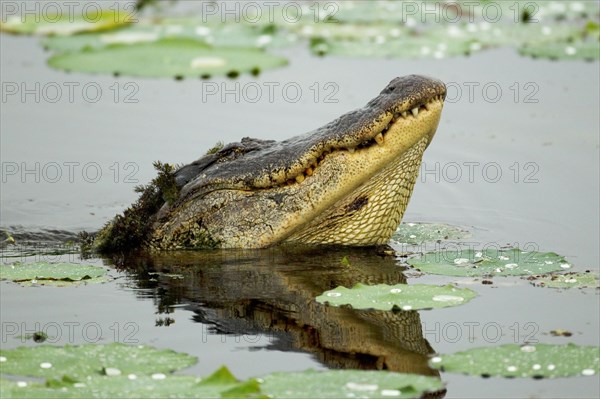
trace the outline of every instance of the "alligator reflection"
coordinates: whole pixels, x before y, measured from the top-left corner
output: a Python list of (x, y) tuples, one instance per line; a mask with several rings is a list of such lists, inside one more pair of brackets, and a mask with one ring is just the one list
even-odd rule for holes
[[(419, 315), (416, 311), (368, 311), (329, 307), (318, 303), (313, 299), (324, 291), (340, 285), (349, 287), (359, 282), (371, 284), (384, 283), (393, 284), (406, 282), (402, 270), (394, 257), (372, 249), (301, 249), (285, 247), (277, 247), (264, 250), (249, 250), (185, 252), (139, 253), (113, 260), (118, 265), (134, 273), (139, 287), (156, 288), (159, 295), (159, 313), (173, 305), (182, 303), (195, 312), (197, 321), (210, 325), (213, 332), (221, 334), (268, 334), (274, 338), (270, 344), (270, 349), (312, 352), (319, 361), (332, 368), (382, 369), (426, 375), (440, 375), (427, 366), (428, 355), (433, 350), (423, 337)], [(168, 274), (180, 274), (183, 278), (174, 278)]]

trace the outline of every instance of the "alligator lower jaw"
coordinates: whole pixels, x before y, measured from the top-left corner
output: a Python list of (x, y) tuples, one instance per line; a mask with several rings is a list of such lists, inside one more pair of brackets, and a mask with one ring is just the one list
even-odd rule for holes
[(401, 220), (411, 195), (418, 173), (422, 156), (429, 143), (429, 137), (422, 137), (418, 142), (384, 168), (373, 175), (366, 182), (350, 192), (347, 196), (340, 198), (331, 206), (318, 215), (310, 222), (288, 237), (284, 241), (296, 244), (313, 245), (373, 246), (386, 244), (397, 227)]

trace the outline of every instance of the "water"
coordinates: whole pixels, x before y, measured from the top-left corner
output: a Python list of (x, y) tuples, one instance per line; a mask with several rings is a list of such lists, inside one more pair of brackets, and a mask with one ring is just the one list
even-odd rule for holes
[[(56, 104), (49, 101), (50, 91), (37, 102), (33, 94), (3, 98), (0, 116), (2, 179), (0, 226), (23, 232), (16, 240), (72, 237), (65, 231), (96, 230), (135, 199), (133, 187), (153, 178), (152, 160), (183, 164), (196, 159), (217, 141), (232, 142), (247, 136), (281, 140), (317, 127), (349, 110), (363, 105), (396, 76), (417, 73), (438, 77), (449, 84), (448, 99), (436, 137), (425, 155), (423, 169), (404, 220), (449, 223), (470, 229), (474, 247), (511, 244), (565, 255), (577, 271), (598, 270), (599, 248), (599, 84), (598, 63), (541, 61), (522, 58), (509, 49), (488, 51), (472, 57), (446, 60), (367, 60), (311, 57), (302, 48), (281, 51), (292, 60), (289, 67), (263, 73), (257, 81), (264, 90), (260, 101), (253, 103), (230, 94), (207, 96), (208, 86), (241, 91), (251, 79), (203, 81), (153, 80), (59, 73), (44, 66), (47, 56), (34, 39), (2, 35), (0, 51), (3, 82), (65, 88)], [(0, 283), (3, 349), (35, 343), (19, 337), (46, 328), (52, 343), (118, 342), (143, 343), (190, 353), (200, 358), (197, 365), (183, 372), (203, 376), (226, 364), (240, 379), (278, 371), (335, 368), (381, 368), (435, 375), (425, 364), (429, 353), (449, 353), (477, 346), (517, 342), (575, 343), (598, 346), (600, 297), (593, 291), (536, 289), (520, 278), (495, 278), (490, 286), (478, 280), (404, 274), (398, 260), (369, 251), (278, 248), (260, 251), (189, 252), (84, 261), (109, 267), (114, 280), (106, 284), (75, 288), (23, 288), (8, 282)], [(478, 292), (479, 297), (465, 305), (432, 311), (389, 313), (326, 308), (311, 299), (324, 290), (357, 282), (445, 283), (455, 281)], [(447, 397), (599, 397), (597, 377), (552, 380), (488, 379), (441, 373), (448, 386)], [(267, 84), (300, 86), (303, 95), (293, 103), (278, 89), (270, 102)], [(69, 102), (66, 87), (72, 82), (103, 90), (98, 102), (91, 102), (79, 88)], [(551, 337), (548, 331), (559, 328), (574, 332), (572, 337)], [(77, 254), (53, 255), (55, 260), (81, 261)], [(339, 264), (344, 255), (350, 260), (350, 268)], [(503, 92), (497, 101), (493, 96), (498, 87)], [(469, 99), (468, 86), (476, 87)]]

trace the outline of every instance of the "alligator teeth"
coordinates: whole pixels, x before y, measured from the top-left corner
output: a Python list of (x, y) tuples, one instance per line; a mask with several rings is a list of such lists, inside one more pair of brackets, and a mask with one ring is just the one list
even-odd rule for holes
[(305, 171), (305, 174), (308, 176), (312, 176), (313, 174), (313, 169), (312, 167), (308, 167)]
[(427, 110), (430, 110), (431, 104), (427, 103), (425, 103), (424, 106)]
[(355, 152), (355, 148), (351, 147), (350, 147), (347, 149), (349, 153), (353, 153)]
[(411, 110), (412, 114), (415, 118), (418, 116), (418, 109), (420, 108), (416, 107)]
[(377, 134), (374, 138), (377, 143), (377, 144), (382, 145), (384, 144), (384, 138), (382, 133)]
[(295, 180), (299, 183), (302, 183), (304, 181), (305, 177), (305, 176), (301, 174), (301, 175), (296, 176)]
[(407, 111), (403, 111), (401, 114), (403, 118), (407, 118), (408, 117), (408, 113)]

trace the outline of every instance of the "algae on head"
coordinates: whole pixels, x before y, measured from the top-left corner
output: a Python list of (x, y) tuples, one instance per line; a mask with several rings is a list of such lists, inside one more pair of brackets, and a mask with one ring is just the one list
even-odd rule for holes
[(148, 184), (137, 186), (134, 190), (141, 194), (137, 201), (124, 211), (122, 215), (118, 215), (111, 221), (107, 223), (97, 235), (95, 239), (95, 248), (100, 251), (110, 251), (132, 249), (140, 247), (149, 235), (155, 215), (164, 203), (170, 203), (176, 200), (179, 194), (179, 189), (175, 180), (175, 167), (166, 163), (156, 161), (152, 164), (159, 174)]
[(207, 151), (205, 155), (215, 154), (216, 153), (222, 149), (224, 148), (224, 144), (222, 141), (218, 141), (214, 146)]

